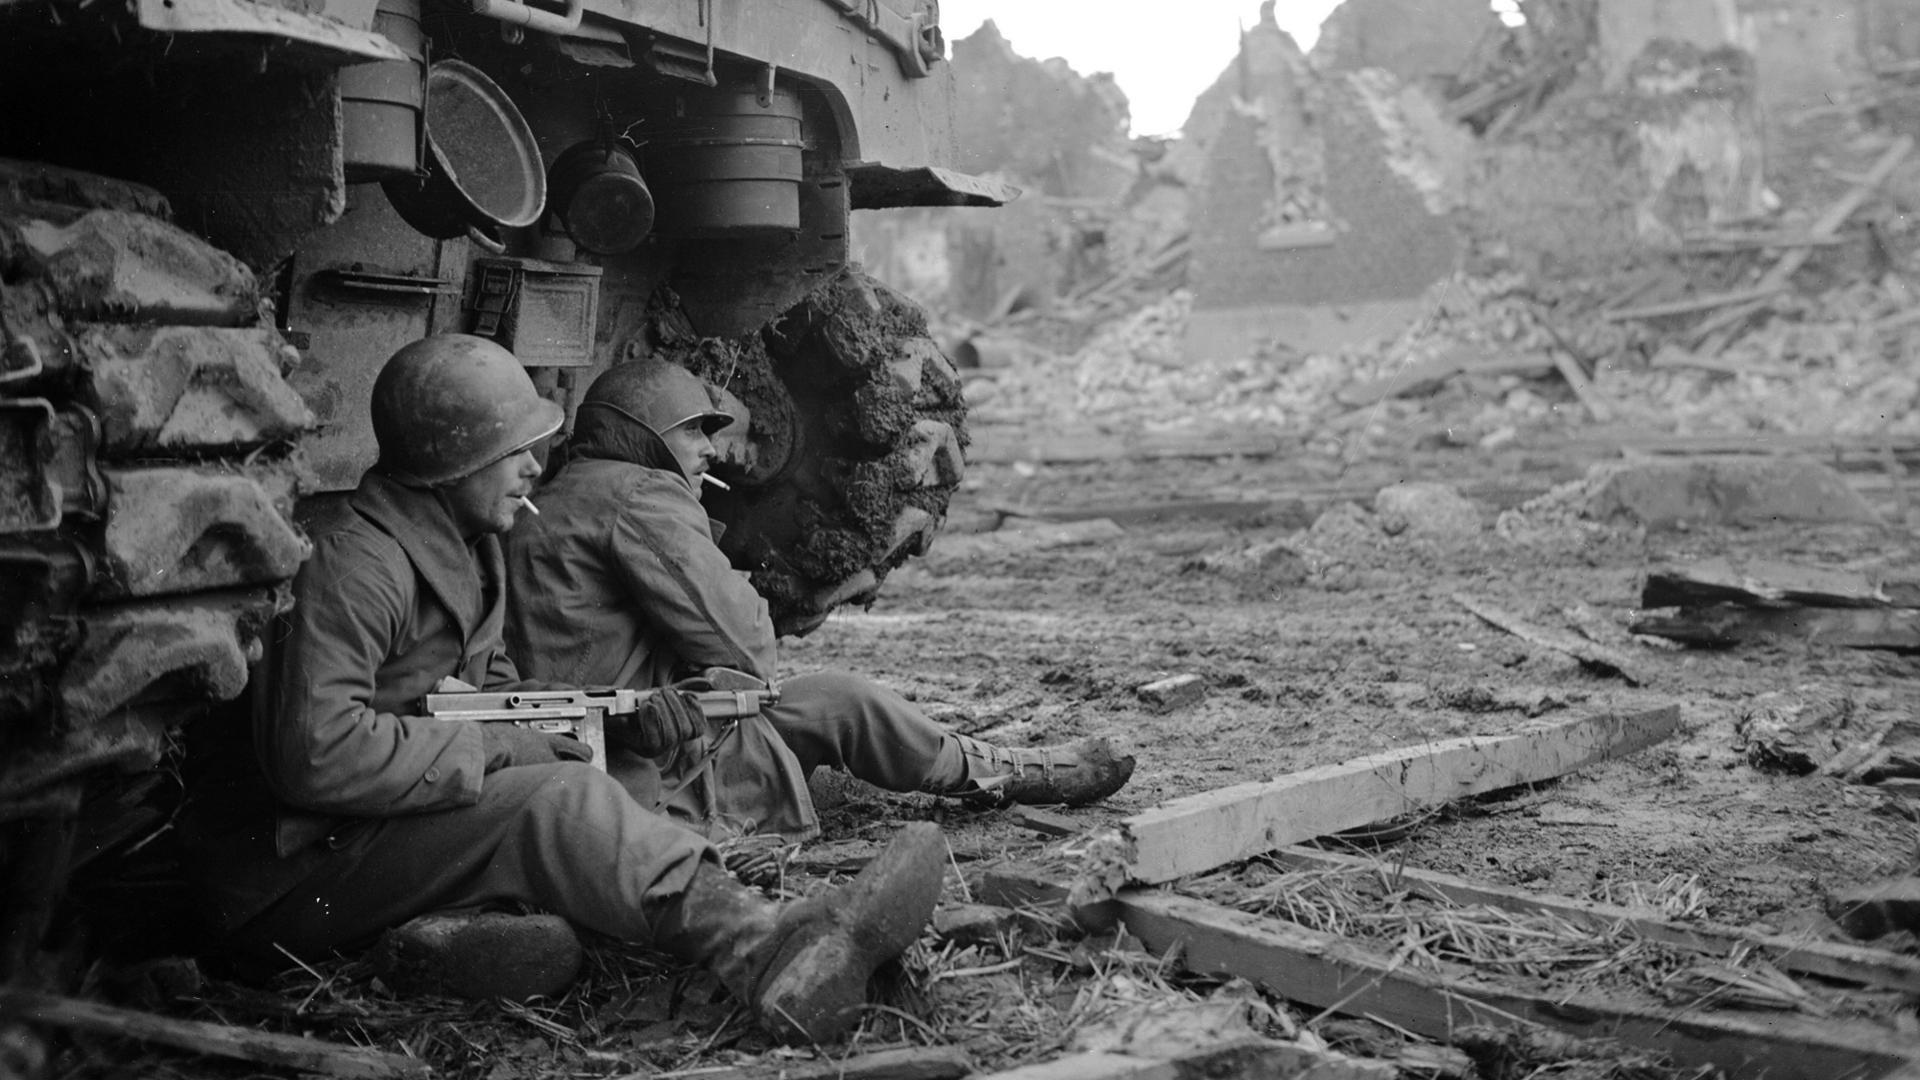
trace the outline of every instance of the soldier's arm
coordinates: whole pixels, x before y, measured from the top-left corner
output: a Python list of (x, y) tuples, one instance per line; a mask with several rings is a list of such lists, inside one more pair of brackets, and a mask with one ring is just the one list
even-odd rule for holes
[(405, 635), (418, 588), (405, 557), (361, 535), (323, 536), (297, 578), (288, 636), (279, 646), (273, 706), (256, 719), (256, 745), (267, 780), (279, 796), (295, 806), (322, 813), (381, 816), (469, 805), (477, 801), (486, 762), (479, 727), (377, 711), (373, 706), (376, 675)]
[(624, 503), (622, 516), (612, 524), (609, 542), (622, 580), (641, 615), (669, 640), (681, 658), (696, 667), (731, 667), (772, 683), (776, 673), (776, 638), (765, 602), (713, 541), (706, 514), (693, 494), (659, 485), (639, 485)]

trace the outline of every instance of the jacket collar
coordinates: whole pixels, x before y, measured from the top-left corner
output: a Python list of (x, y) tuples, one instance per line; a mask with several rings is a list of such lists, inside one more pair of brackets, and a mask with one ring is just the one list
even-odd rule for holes
[(352, 508), (399, 543), (416, 572), (452, 616), (465, 642), (470, 640), (488, 614), (484, 589), (487, 582), (498, 582), (504, 579), (504, 559), (497, 536), (485, 535), (470, 547), (460, 536), (442, 496), (434, 490), (407, 487), (383, 475), (369, 471), (351, 498)]

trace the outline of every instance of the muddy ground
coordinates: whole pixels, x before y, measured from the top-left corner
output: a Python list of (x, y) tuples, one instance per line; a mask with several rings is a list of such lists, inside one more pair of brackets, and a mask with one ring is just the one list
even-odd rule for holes
[[(1492, 528), (1499, 509), (1584, 468), (1582, 461), (1540, 468), (1541, 451), (1495, 455), (1458, 451), (1356, 465), (1269, 460), (1177, 460), (1061, 466), (976, 466), (954, 511), (958, 526), (986, 524), (968, 511), (1021, 506), (1058, 515), (1077, 507), (1201, 499), (1271, 500), (1273, 508), (1255, 518), (1132, 520), (1108, 538), (1037, 551), (1000, 532), (942, 535), (928, 559), (897, 572), (871, 610), (838, 614), (815, 636), (789, 643), (786, 662), (796, 670), (843, 665), (870, 673), (978, 735), (1020, 744), (1106, 733), (1132, 742), (1140, 765), (1131, 786), (1102, 806), (1073, 812), (1093, 825), (1173, 798), (1433, 739), (1510, 732), (1544, 716), (1679, 703), (1684, 732), (1661, 747), (1550, 785), (1495, 812), (1466, 810), (1418, 829), (1394, 851), (1415, 866), (1594, 899), (1677, 874), (1699, 874), (1707, 918), (1783, 930), (1819, 923), (1826, 892), (1913, 869), (1917, 834), (1902, 802), (1860, 785), (1762, 772), (1748, 765), (1734, 728), (1762, 694), (1827, 691), (1851, 698), (1860, 731), (1912, 709), (1920, 664), (1905, 655), (1794, 643), (1720, 650), (1666, 648), (1628, 635), (1649, 566), (1712, 555), (1763, 556), (1804, 564), (1897, 570), (1917, 557), (1905, 530), (1801, 525), (1649, 533), (1636, 527), (1567, 523), (1509, 542)], [(1478, 499), (1487, 527), (1471, 538), (1388, 537), (1351, 501), (1313, 492), (1335, 486), (1359, 493), (1407, 478), (1447, 479)], [(1502, 632), (1465, 610), (1456, 595), (1490, 604), (1537, 625), (1581, 630), (1628, 651), (1646, 685), (1638, 687)], [(1207, 683), (1205, 700), (1173, 711), (1158, 711), (1135, 693), (1143, 683), (1190, 672)], [(991, 816), (954, 821), (956, 847), (982, 854), (1023, 842)], [(1245, 562), (1233, 557), (1289, 535), (1308, 558)]]
[[(1408, 451), (1354, 464), (1305, 454), (1263, 459), (1186, 459), (1059, 466), (974, 465), (947, 532), (926, 560), (897, 572), (870, 611), (842, 613), (786, 653), (792, 668), (855, 667), (903, 690), (941, 717), (991, 739), (1039, 744), (1099, 733), (1129, 740), (1140, 761), (1132, 785), (1103, 805), (1069, 813), (1090, 828), (1174, 798), (1384, 750), (1469, 734), (1497, 734), (1586, 711), (1679, 704), (1683, 731), (1665, 744), (1565, 779), (1462, 804), (1415, 820), (1377, 854), (1388, 861), (1572, 897), (1655, 905), (1674, 915), (1765, 931), (1841, 936), (1822, 910), (1829, 892), (1916, 869), (1915, 813), (1904, 799), (1837, 779), (1762, 771), (1749, 764), (1738, 724), (1770, 703), (1839, 697), (1852, 709), (1840, 743), (1911, 712), (1919, 667), (1911, 656), (1793, 642), (1722, 650), (1682, 649), (1628, 634), (1650, 566), (1720, 554), (1898, 574), (1917, 558), (1907, 529), (1797, 525), (1649, 532), (1631, 524), (1599, 525), (1535, 509), (1530, 528), (1494, 527), (1499, 513), (1584, 472), (1587, 455), (1543, 442), (1526, 449)], [(928, 812), (944, 819), (964, 869), (1044, 857), (1059, 846), (996, 814), (964, 813), (895, 796), (834, 819), (840, 838), (856, 843), (873, 821)], [(1412, 478), (1448, 481), (1473, 498), (1485, 527), (1465, 537), (1387, 536), (1367, 507), (1377, 487)], [(1077, 526), (1098, 539), (1053, 547), (1022, 535), (1014, 509), (1070, 518), (1080, 509), (1181, 501), (1262, 501), (1261, 512), (1130, 517), (1117, 531)], [(1490, 604), (1535, 625), (1580, 632), (1630, 655), (1642, 686), (1506, 634), (1464, 609), (1459, 596)], [(1188, 672), (1205, 680), (1204, 700), (1164, 712), (1138, 696), (1141, 684)], [(997, 1038), (991, 1019), (972, 1032), (942, 1030), (993, 1064), (1032, 1058), (1037, 1048)], [(836, 834), (814, 856), (830, 863)]]

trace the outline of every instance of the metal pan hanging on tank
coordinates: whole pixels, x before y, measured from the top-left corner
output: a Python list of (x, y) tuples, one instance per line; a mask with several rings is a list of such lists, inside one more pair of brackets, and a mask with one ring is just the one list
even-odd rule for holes
[(389, 201), (408, 224), (429, 237), (448, 240), (476, 230), (482, 243), (498, 247), (498, 230), (530, 226), (539, 220), (546, 204), (546, 176), (530, 125), (502, 88), (472, 65), (454, 59), (435, 62), (428, 70), (426, 104), (427, 152), (421, 176), (382, 182)]

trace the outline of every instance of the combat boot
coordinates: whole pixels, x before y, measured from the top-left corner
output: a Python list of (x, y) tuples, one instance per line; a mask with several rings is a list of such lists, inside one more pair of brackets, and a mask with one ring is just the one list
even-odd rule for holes
[(1058, 746), (1034, 748), (1005, 748), (963, 735), (951, 734), (944, 736), (957, 742), (962, 760), (963, 779), (934, 793), (999, 804), (1079, 806), (1107, 797), (1125, 785), (1134, 771), (1135, 757), (1120, 753), (1106, 737), (1093, 737)]
[(654, 944), (680, 960), (707, 965), (735, 997), (749, 1005), (763, 1028), (783, 1041), (827, 1042), (840, 1038), (858, 1024), (870, 976), (880, 965), (904, 952), (928, 926), (941, 890), (947, 859), (945, 839), (936, 825), (922, 822), (907, 825), (851, 882), (781, 907), (764, 899), (717, 865), (702, 862), (687, 890), (666, 906), (654, 918)]

